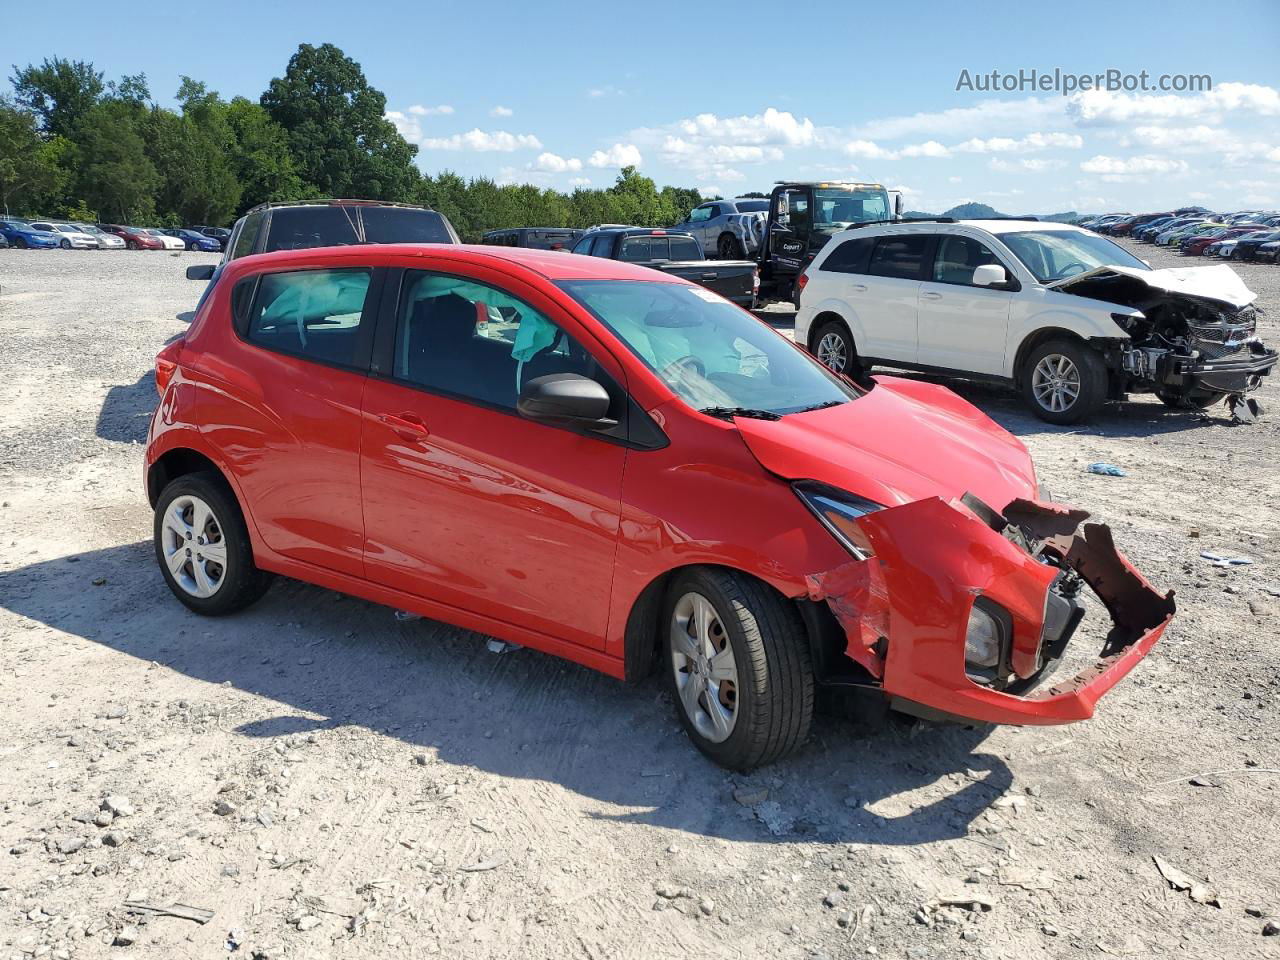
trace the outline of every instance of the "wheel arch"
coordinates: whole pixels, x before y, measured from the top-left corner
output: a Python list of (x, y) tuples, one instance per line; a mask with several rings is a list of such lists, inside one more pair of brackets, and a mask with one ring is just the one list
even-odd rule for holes
[(819, 308), (811, 321), (805, 346), (811, 353), (815, 353), (817, 336), (822, 327), (831, 322), (839, 323), (849, 335), (850, 342), (854, 348), (854, 355), (857, 356), (857, 339), (849, 322), (841, 313), (829, 308)]
[(822, 618), (821, 611), (806, 610), (811, 604), (802, 596), (793, 596), (773, 582), (752, 571), (723, 563), (703, 562), (690, 562), (671, 567), (654, 577), (639, 593), (630, 608), (624, 633), (624, 678), (627, 683), (638, 683), (654, 673), (661, 661), (662, 627), (662, 611), (669, 587), (683, 572), (696, 569), (716, 569), (751, 578), (769, 588), (785, 601), (795, 606), (807, 631), (811, 651), (831, 643), (828, 622)]
[(1066, 340), (1092, 350), (1096, 349), (1087, 338), (1076, 332), (1063, 327), (1050, 326), (1037, 329), (1025, 337), (1019, 345), (1015, 354), (1012, 370), (1012, 377), (1016, 386), (1021, 386), (1024, 382), (1024, 365), (1027, 358), (1038, 346), (1053, 340)]

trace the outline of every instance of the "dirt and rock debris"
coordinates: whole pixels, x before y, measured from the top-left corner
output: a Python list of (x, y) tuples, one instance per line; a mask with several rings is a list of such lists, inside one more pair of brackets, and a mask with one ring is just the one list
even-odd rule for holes
[[(1157, 588), (1177, 590), (1179, 614), (1151, 656), (1103, 702), (1095, 720), (1068, 728), (973, 730), (818, 719), (809, 743), (795, 759), (740, 777), (711, 766), (687, 742), (657, 679), (632, 687), (524, 649), (493, 656), (483, 637), (294, 582), (278, 582), (250, 612), (223, 620), (200, 620), (171, 598), (155, 568), (141, 469), (156, 350), (183, 331), (200, 290), (182, 272), (203, 255), (0, 251), (0, 817), (0, 960), (91, 958), (604, 957), (960, 958), (1093, 957), (1280, 958), (1280, 426), (1280, 382), (1260, 391), (1271, 412), (1255, 425), (1232, 425), (1224, 407), (1191, 414), (1138, 397), (1081, 426), (1056, 428), (1034, 419), (1010, 393), (953, 380), (948, 383), (1026, 441), (1056, 498), (1092, 509)], [(1236, 269), (1260, 296), (1262, 337), (1280, 343), (1280, 268), (1242, 265)], [(1087, 473), (1095, 461), (1121, 466), (1124, 478)], [(1177, 255), (1141, 248), (1157, 266), (1181, 263)], [(1204, 554), (1252, 560), (1221, 566)]]

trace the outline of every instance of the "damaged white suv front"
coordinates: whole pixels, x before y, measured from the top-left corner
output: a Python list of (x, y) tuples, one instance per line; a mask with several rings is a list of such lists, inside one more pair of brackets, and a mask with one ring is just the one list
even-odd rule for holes
[(1120, 266), (1101, 267), (1050, 285), (1054, 289), (1121, 307), (1110, 315), (1128, 337), (1109, 346), (1103, 338), (1094, 342), (1105, 352), (1119, 391), (1153, 392), (1168, 405), (1193, 409), (1207, 407), (1225, 399), (1235, 418), (1251, 422), (1261, 411), (1256, 399), (1248, 396), (1277, 363), (1277, 354), (1258, 340), (1256, 296), (1229, 266), (1140, 271)]

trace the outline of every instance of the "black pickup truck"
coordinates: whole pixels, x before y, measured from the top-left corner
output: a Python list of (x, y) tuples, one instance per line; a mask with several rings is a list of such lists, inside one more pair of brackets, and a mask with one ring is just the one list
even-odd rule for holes
[(706, 260), (698, 240), (689, 234), (659, 229), (633, 227), (594, 229), (583, 236), (572, 249), (573, 253), (631, 262), (675, 275), (704, 286), (725, 298), (747, 309), (754, 307), (759, 286), (758, 268), (755, 263), (743, 260)]

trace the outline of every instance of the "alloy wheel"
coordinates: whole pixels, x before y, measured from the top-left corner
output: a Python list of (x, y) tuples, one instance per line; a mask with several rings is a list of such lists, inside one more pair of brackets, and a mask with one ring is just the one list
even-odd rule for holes
[(1080, 396), (1082, 383), (1080, 371), (1069, 357), (1061, 354), (1047, 354), (1037, 364), (1032, 375), (1032, 389), (1037, 402), (1045, 409), (1054, 413), (1063, 413), (1072, 407)]
[(817, 346), (817, 356), (820, 362), (837, 373), (843, 372), (848, 362), (846, 346), (844, 339), (841, 335), (835, 332), (828, 332), (821, 337)]
[(185, 494), (174, 499), (166, 510), (162, 523), (162, 549), (166, 565), (175, 582), (185, 592), (194, 597), (207, 598), (218, 592), (226, 577), (227, 547), (221, 524), (209, 505), (201, 497)]
[(671, 656), (677, 693), (687, 717), (701, 736), (713, 743), (724, 742), (732, 734), (738, 715), (738, 672), (730, 638), (711, 601), (699, 593), (690, 592), (683, 595), (674, 606), (671, 625)]

